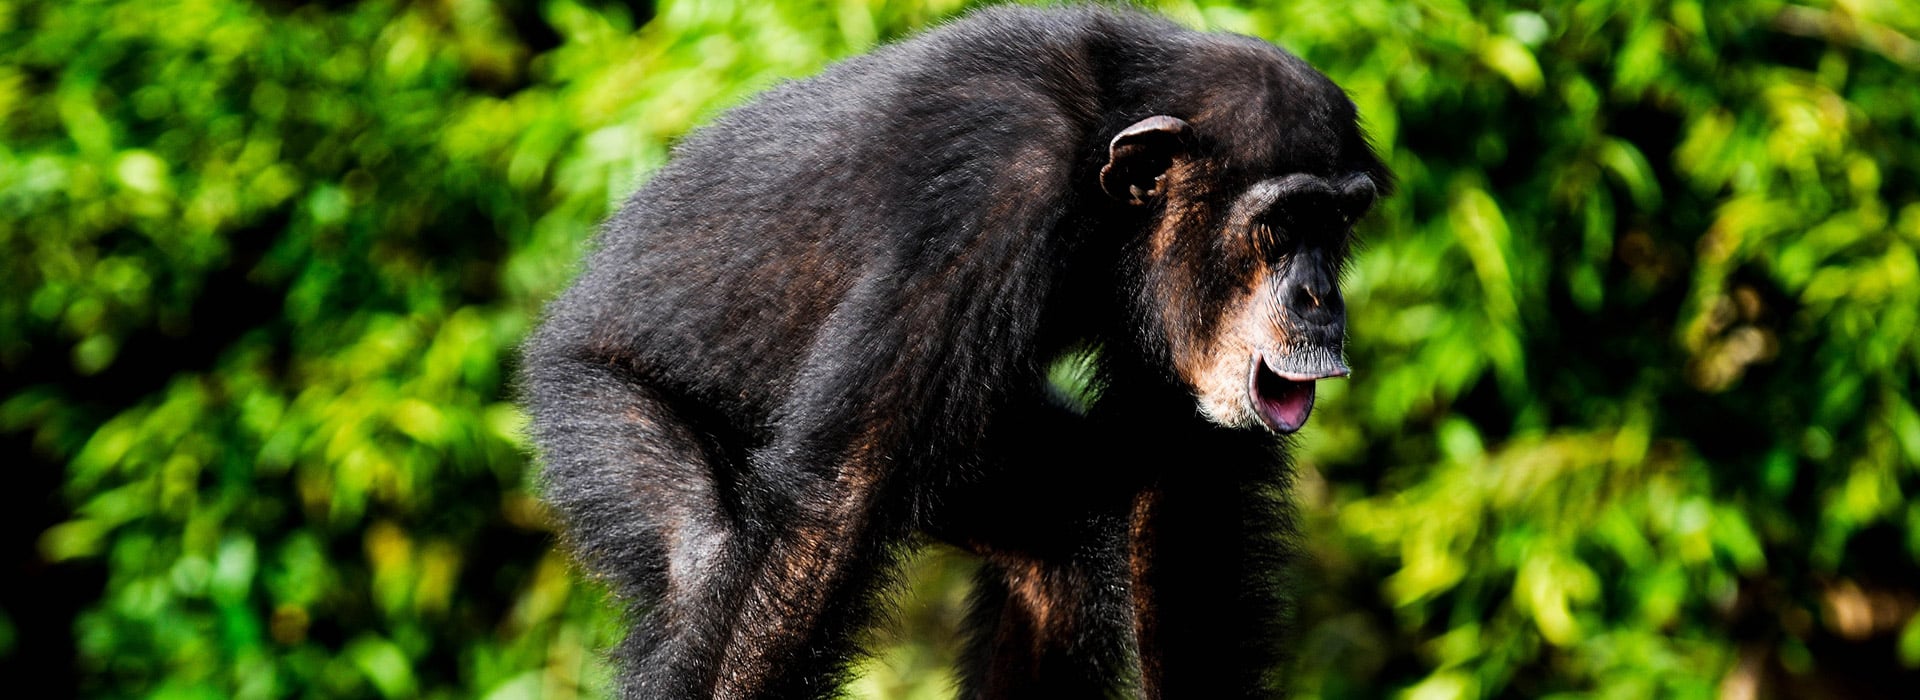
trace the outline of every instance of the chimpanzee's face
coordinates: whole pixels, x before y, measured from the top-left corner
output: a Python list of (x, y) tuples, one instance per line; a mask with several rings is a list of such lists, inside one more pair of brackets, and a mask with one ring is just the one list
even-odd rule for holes
[[(1352, 226), (1372, 205), (1377, 189), (1371, 175), (1361, 172), (1324, 175), (1296, 173), (1260, 178), (1234, 195), (1215, 197), (1212, 205), (1173, 211), (1156, 235), (1155, 245), (1165, 245), (1158, 263), (1179, 268), (1152, 275), (1164, 284), (1184, 285), (1185, 290), (1162, 287), (1157, 293), (1191, 297), (1185, 312), (1162, 320), (1173, 322), (1166, 340), (1178, 375), (1194, 390), (1202, 410), (1212, 421), (1231, 427), (1262, 427), (1286, 435), (1304, 425), (1314, 404), (1315, 381), (1349, 374), (1343, 355), (1346, 314), (1338, 280), (1351, 246)], [(1195, 236), (1198, 220), (1213, 218), (1204, 235)]]
[(1113, 136), (1099, 184), (1114, 199), (1148, 212), (1154, 220), (1138, 250), (1135, 309), (1145, 341), (1164, 350), (1175, 374), (1197, 397), (1201, 411), (1215, 423), (1238, 428), (1264, 427), (1281, 435), (1299, 430), (1313, 408), (1316, 381), (1349, 374), (1343, 355), (1346, 314), (1338, 282), (1352, 243), (1352, 227), (1391, 186), (1390, 175), (1360, 131), (1354, 106), (1338, 86), (1297, 59), (1262, 45), (1240, 60), (1222, 63), (1222, 75), (1196, 77), (1197, 91), (1182, 116), (1155, 115), (1133, 123)]

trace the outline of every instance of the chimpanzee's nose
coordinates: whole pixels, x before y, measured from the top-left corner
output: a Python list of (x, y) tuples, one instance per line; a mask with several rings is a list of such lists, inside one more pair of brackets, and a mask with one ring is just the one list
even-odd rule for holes
[(1337, 285), (1330, 280), (1327, 275), (1317, 273), (1300, 276), (1307, 278), (1290, 281), (1287, 302), (1290, 312), (1304, 324), (1319, 326), (1337, 323), (1344, 318), (1344, 304)]

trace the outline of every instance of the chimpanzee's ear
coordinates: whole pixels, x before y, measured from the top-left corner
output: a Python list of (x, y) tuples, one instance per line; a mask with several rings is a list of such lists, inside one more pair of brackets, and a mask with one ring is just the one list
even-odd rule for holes
[(1172, 116), (1156, 115), (1130, 125), (1112, 139), (1109, 149), (1109, 162), (1100, 170), (1101, 189), (1116, 199), (1136, 205), (1144, 204), (1150, 199), (1164, 194), (1161, 181), (1175, 157), (1185, 155), (1191, 146), (1190, 124)]

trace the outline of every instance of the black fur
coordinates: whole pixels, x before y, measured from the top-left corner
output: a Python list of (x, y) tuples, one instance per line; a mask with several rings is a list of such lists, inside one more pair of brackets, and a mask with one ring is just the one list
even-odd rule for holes
[[(1250, 235), (1235, 206), (1252, 184), (1297, 172), (1328, 179), (1359, 172), (1385, 188), (1387, 175), (1355, 125), (1352, 106), (1338, 88), (1293, 56), (1251, 38), (1196, 33), (1141, 14), (1103, 9), (992, 9), (772, 90), (687, 139), (671, 161), (606, 224), (584, 271), (526, 345), (523, 382), (545, 468), (541, 484), (577, 557), (633, 605), (633, 631), (617, 653), (623, 693), (636, 698), (835, 696), (896, 556), (922, 533), (983, 557), (962, 691), (967, 697), (1266, 697), (1273, 693), (1285, 607), (1274, 586), (1285, 561), (1284, 462), (1270, 433), (1213, 425), (1195, 412), (1195, 381), (1177, 369), (1233, 322), (1223, 311), (1298, 255), (1278, 244), (1344, 251), (1344, 239)], [(1116, 133), (1153, 115), (1170, 115), (1192, 132), (1141, 142), (1158, 156), (1114, 171), (1145, 184), (1142, 204), (1120, 200), (1100, 184)], [(1085, 411), (1059, 400), (1047, 379), (1048, 364), (1066, 352), (1097, 348), (1100, 397)]]

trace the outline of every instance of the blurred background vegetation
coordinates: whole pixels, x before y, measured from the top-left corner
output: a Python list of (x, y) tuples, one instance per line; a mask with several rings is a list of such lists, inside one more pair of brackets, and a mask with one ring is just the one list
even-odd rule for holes
[[(0, 490), (0, 667), (61, 697), (604, 697), (607, 673), (596, 653), (616, 635), (599, 590), (573, 575), (525, 488), (530, 466), (508, 384), (517, 340), (569, 275), (596, 222), (664, 160), (674, 139), (759, 90), (965, 11), (964, 2), (494, 1), (0, 0), (0, 450), (15, 480)], [(1299, 501), (1315, 563), (1305, 577), (1299, 691), (1306, 697), (1900, 697), (1920, 685), (1920, 412), (1914, 405), (1920, 342), (1920, 9), (1908, 0), (1815, 2), (1357, 0), (1262, 4), (1163, 2), (1158, 9), (1189, 25), (1265, 36), (1303, 55), (1349, 89), (1405, 186), (1371, 221), (1350, 284), (1355, 380), (1330, 386), (1301, 445)], [(938, 550), (914, 562), (902, 609), (853, 692), (864, 697), (941, 697), (968, 563)]]

